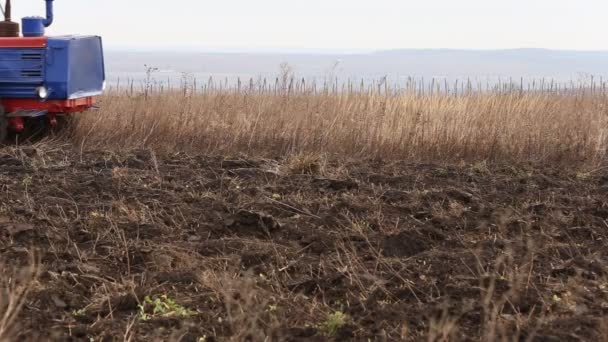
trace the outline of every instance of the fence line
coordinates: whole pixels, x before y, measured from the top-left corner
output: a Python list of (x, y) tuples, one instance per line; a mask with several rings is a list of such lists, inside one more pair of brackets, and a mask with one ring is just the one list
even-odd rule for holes
[(169, 79), (163, 81), (149, 74), (146, 79), (138, 81), (131, 78), (125, 80), (119, 78), (108, 88), (110, 92), (120, 92), (130, 96), (148, 96), (159, 93), (180, 91), (185, 95), (191, 94), (224, 92), (231, 93), (250, 93), (270, 95), (328, 95), (342, 93), (368, 93), (389, 95), (412, 94), (423, 96), (468, 96), (476, 94), (522, 94), (526, 93), (562, 95), (608, 95), (608, 82), (602, 77), (591, 77), (577, 81), (559, 82), (553, 79), (500, 79), (492, 84), (488, 80), (484, 83), (478, 80), (474, 81), (470, 79), (457, 79), (451, 82), (446, 79), (439, 79), (433, 78), (429, 81), (422, 78), (408, 77), (404, 82), (390, 82), (386, 77), (371, 81), (347, 79), (343, 81), (336, 77), (325, 78), (320, 82), (317, 78), (309, 79), (294, 76), (269, 78), (265, 77), (244, 79), (238, 78), (232, 81), (227, 78), (217, 79), (211, 77), (205, 82), (201, 82), (195, 78), (183, 78), (177, 85)]

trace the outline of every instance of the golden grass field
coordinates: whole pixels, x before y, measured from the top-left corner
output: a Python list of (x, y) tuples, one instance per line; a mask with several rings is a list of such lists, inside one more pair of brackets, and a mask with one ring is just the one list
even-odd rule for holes
[(91, 148), (149, 148), (161, 151), (193, 151), (210, 154), (241, 154), (272, 157), (299, 154), (311, 154), (343, 157), (452, 162), (465, 161), (524, 161), (597, 164), (605, 160), (608, 146), (608, 96), (604, 93), (586, 94), (582, 92), (558, 95), (543, 93), (476, 94), (456, 96), (407, 94), (350, 93), (320, 94), (253, 93), (226, 91), (210, 91), (203, 93), (179, 91), (166, 91), (142, 95), (113, 92), (101, 98), (101, 110), (81, 115), (75, 131), (75, 139), (79, 145)]

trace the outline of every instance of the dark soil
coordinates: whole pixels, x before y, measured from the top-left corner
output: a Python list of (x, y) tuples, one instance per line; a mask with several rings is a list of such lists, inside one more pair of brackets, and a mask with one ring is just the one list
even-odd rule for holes
[[(503, 338), (545, 341), (607, 341), (608, 329), (608, 168), (585, 173), (531, 165), (473, 165), (453, 166), (371, 161), (336, 163), (311, 168), (320, 174), (300, 174), (290, 171), (289, 161), (249, 160), (183, 155), (157, 156), (148, 151), (117, 153), (100, 151), (80, 153), (63, 148), (0, 149), (0, 258), (5, 267), (3, 287), (10, 286), (34, 257), (39, 268), (37, 279), (28, 282), (30, 290), (13, 330), (15, 340), (133, 341), (276, 340), (300, 341), (317, 340), (497, 340)], [(180, 314), (173, 310), (156, 312), (145, 298), (162, 300), (164, 295), (185, 311)], [(335, 323), (336, 311), (346, 318)]]

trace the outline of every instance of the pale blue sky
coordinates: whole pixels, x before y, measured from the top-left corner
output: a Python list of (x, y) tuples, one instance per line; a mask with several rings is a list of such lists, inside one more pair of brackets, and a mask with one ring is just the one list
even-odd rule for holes
[[(50, 35), (77, 33), (99, 34), (104, 37), (106, 46), (142, 48), (177, 47), (226, 50), (273, 49), (332, 49), (459, 48), (485, 49), (526, 47), (589, 50), (608, 50), (608, 0), (376, 0), (372, 1), (354, 0), (216, 0), (55, 0), (56, 24), (48, 31)], [(13, 0), (14, 17), (44, 13), (44, 0)]]

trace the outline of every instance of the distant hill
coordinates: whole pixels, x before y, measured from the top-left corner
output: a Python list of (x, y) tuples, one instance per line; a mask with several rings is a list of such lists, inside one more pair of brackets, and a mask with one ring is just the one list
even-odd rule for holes
[(608, 75), (608, 51), (568, 51), (537, 49), (492, 50), (439, 50), (399, 50), (378, 52), (370, 56), (391, 70), (401, 70), (418, 75), (442, 75), (452, 77), (499, 77), (512, 77), (572, 79), (587, 75)]
[(323, 78), (327, 76), (370, 80), (387, 76), (393, 80), (402, 80), (410, 76), (418, 78), (446, 78), (450, 80), (468, 78), (483, 80), (531, 78), (548, 78), (563, 82), (571, 80), (579, 80), (592, 75), (608, 79), (608, 51), (564, 51), (536, 49), (489, 50), (406, 49), (399, 50), (344, 54), (262, 52), (258, 53), (230, 53), (151, 51), (108, 51), (107, 56), (108, 71), (111, 78), (141, 78), (145, 75), (144, 64), (158, 68), (157, 77), (177, 79), (184, 73), (200, 79), (205, 79), (211, 76), (215, 78), (227, 78), (272, 77), (278, 74), (280, 64), (286, 62), (292, 67), (297, 75), (308, 78)]

